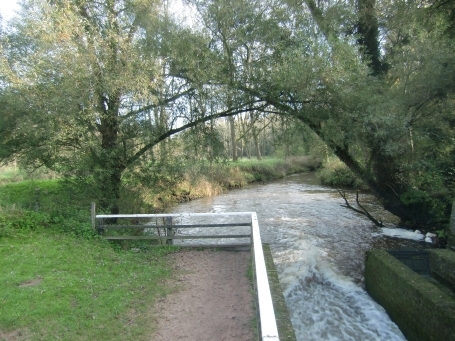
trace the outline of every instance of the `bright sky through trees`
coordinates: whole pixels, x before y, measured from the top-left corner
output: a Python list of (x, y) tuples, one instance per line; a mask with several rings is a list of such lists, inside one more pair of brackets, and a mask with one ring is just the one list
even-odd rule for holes
[(4, 19), (10, 19), (15, 13), (15, 11), (19, 10), (19, 6), (17, 1), (15, 0), (1, 0), (0, 3), (0, 13)]
[[(181, 0), (171, 0), (170, 10), (173, 14), (178, 16), (181, 20), (181, 21), (187, 25), (191, 25), (193, 20), (189, 18), (195, 15), (195, 9), (188, 6), (190, 5), (184, 5)], [(8, 20), (15, 15), (15, 14), (20, 8), (18, 0), (0, 0), (0, 14), (4, 20)]]

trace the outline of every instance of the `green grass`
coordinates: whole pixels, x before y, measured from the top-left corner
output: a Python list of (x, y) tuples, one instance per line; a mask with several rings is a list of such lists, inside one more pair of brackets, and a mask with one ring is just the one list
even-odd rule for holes
[(0, 331), (0, 335), (18, 333), (30, 340), (149, 340), (153, 327), (151, 317), (153, 304), (156, 298), (167, 293), (162, 280), (170, 275), (164, 255), (175, 249), (167, 247), (150, 249), (146, 252), (136, 252), (117, 250), (105, 241), (97, 239), (87, 239), (40, 229), (13, 236), (0, 238)]
[(286, 160), (278, 158), (265, 158), (260, 161), (254, 160), (243, 159), (236, 163), (232, 163), (239, 167), (240, 171), (246, 174), (251, 179), (247, 182), (263, 181), (267, 181), (284, 177), (285, 176), (291, 174), (314, 170), (320, 167), (321, 163), (320, 160), (306, 156), (301, 157), (294, 157), (286, 159)]
[(62, 199), (62, 194), (59, 190), (59, 184), (57, 180), (27, 180), (24, 181), (6, 184), (0, 187), (1, 194), (0, 201), (0, 206), (15, 204), (19, 207), (26, 208), (32, 208), (35, 204), (37, 199), (41, 204), (44, 200), (45, 203), (55, 202), (57, 195), (60, 200)]
[[(100, 239), (90, 227), (90, 198), (83, 193), (78, 193), (56, 180), (29, 180), (21, 182), (0, 185), (0, 340), (150, 340), (153, 330), (153, 306), (156, 299), (166, 294), (165, 279), (171, 275), (165, 255), (176, 250), (176, 247), (149, 247), (144, 243), (136, 245), (135, 252), (122, 250), (119, 245)], [(39, 212), (34, 212), (36, 201), (39, 205)]]

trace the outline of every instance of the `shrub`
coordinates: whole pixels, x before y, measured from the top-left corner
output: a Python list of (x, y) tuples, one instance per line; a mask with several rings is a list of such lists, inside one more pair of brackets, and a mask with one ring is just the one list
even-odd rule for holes
[(349, 168), (339, 161), (333, 161), (326, 164), (324, 168), (318, 172), (318, 178), (321, 184), (332, 187), (337, 188), (346, 188), (361, 189), (365, 189), (365, 185), (363, 184), (361, 180), (356, 177)]

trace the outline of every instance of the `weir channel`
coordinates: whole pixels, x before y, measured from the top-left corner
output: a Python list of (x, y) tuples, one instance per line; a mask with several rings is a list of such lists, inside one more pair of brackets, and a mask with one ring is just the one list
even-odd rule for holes
[[(401, 247), (422, 248), (426, 246), (416, 242), (384, 236), (364, 217), (341, 206), (344, 202), (335, 189), (319, 186), (313, 173), (307, 173), (287, 177), (280, 180), (261, 185), (252, 185), (245, 188), (231, 191), (223, 195), (195, 200), (175, 207), (170, 213), (193, 212), (211, 212), (216, 213), (242, 211), (257, 212), (263, 242), (269, 244), (296, 335), (298, 341), (328, 340), (347, 341), (391, 341), (406, 340), (398, 328), (390, 319), (382, 307), (373, 301), (365, 291), (363, 275), (365, 251), (373, 248), (394, 249)], [(370, 195), (361, 195), (360, 200), (376, 217), (380, 217), (390, 228), (395, 227), (393, 217), (381, 210)], [(189, 234), (193, 232), (186, 229), (177, 233)], [(191, 242), (176, 240), (176, 244)], [(348, 197), (354, 198), (355, 193), (348, 193)]]

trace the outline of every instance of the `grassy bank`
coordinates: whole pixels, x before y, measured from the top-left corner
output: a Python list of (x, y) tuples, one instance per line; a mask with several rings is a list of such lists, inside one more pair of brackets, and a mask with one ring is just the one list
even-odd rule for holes
[(161, 211), (170, 206), (186, 201), (220, 194), (232, 188), (239, 188), (250, 183), (267, 181), (281, 178), (287, 175), (301, 172), (317, 170), (321, 165), (321, 160), (311, 157), (293, 157), (286, 160), (275, 158), (265, 158), (259, 161), (255, 159), (242, 159), (236, 162), (215, 163), (211, 164), (202, 162), (185, 164), (175, 167), (179, 170), (175, 174), (171, 171), (154, 183), (153, 188), (148, 188), (141, 182), (130, 183), (126, 186), (121, 207), (128, 207), (130, 212)]
[[(260, 161), (253, 159), (242, 159), (237, 162), (210, 163), (206, 162), (182, 162), (153, 168), (148, 172), (137, 174), (133, 172), (124, 177), (120, 206), (122, 213), (150, 213), (162, 211), (168, 207), (178, 203), (198, 198), (221, 194), (229, 189), (242, 187), (249, 183), (268, 181), (274, 179), (278, 179), (290, 174), (314, 170), (320, 167), (321, 163), (318, 159), (310, 157), (294, 157), (286, 160), (275, 158), (265, 158)], [(48, 173), (42, 173), (44, 179), (3, 177), (4, 181), (0, 183), (0, 208), (9, 208), (13, 207), (26, 210), (37, 210), (51, 215), (54, 220), (61, 220), (63, 224), (71, 220), (71, 225), (87, 216), (87, 210), (94, 198), (89, 185), (84, 183), (85, 188), (80, 186), (74, 181), (62, 181), (56, 178), (48, 179)], [(12, 171), (3, 169), (4, 173), (0, 170), (0, 174), (24, 174), (21, 170)], [(19, 178), (20, 182), (13, 181)], [(62, 226), (67, 231), (67, 226)]]
[(116, 245), (99, 238), (91, 228), (89, 220), (89, 196), (71, 191), (68, 187), (56, 180), (29, 180), (0, 186), (0, 288), (0, 340), (149, 340), (153, 330), (152, 309), (156, 298), (165, 295), (164, 280), (171, 275), (165, 255), (175, 249), (167, 247), (151, 248), (141, 244), (139, 249), (125, 251)]
[[(162, 280), (170, 275), (164, 255), (173, 250), (168, 248), (157, 248), (138, 253), (116, 249), (105, 241), (97, 238), (86, 238), (56, 231), (50, 222), (41, 215), (32, 213), (15, 213), (17, 219), (6, 222), (3, 218), (1, 223), (3, 234), (0, 238), (0, 326), (0, 340), (148, 340), (153, 330), (150, 308), (157, 297), (162, 296), (167, 292)], [(24, 221), (24, 215), (28, 224), (20, 226), (17, 222)], [(9, 218), (15, 217), (11, 212)]]

